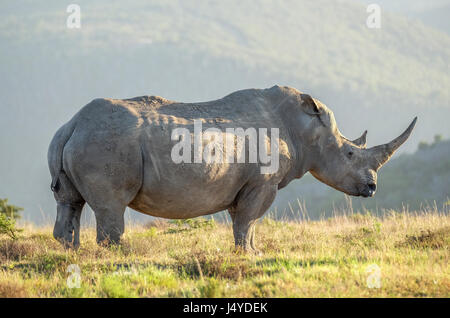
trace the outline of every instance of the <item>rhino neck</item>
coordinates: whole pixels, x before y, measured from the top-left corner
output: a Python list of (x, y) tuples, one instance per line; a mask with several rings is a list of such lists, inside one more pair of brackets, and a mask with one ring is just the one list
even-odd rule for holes
[(307, 141), (302, 138), (303, 137), (298, 137), (293, 143), (296, 150), (294, 163), (293, 164), (293, 169), (297, 172), (296, 179), (301, 177), (312, 169), (314, 162), (314, 149), (311, 147), (309, 147)]
[(283, 134), (289, 147), (290, 159), (289, 168), (279, 185), (281, 189), (294, 179), (301, 178), (304, 174), (310, 170), (313, 164), (314, 154), (312, 147), (310, 144), (311, 134), (309, 124), (311, 120), (310, 116), (303, 112), (299, 106), (296, 96), (301, 92), (286, 87), (282, 88), (276, 86), (269, 89), (266, 93), (268, 98), (273, 106), (273, 112), (276, 118), (280, 118)]
[(312, 157), (313, 150), (309, 148), (303, 138), (295, 132), (288, 129), (287, 132), (287, 136), (289, 140), (288, 144), (289, 144), (291, 158), (290, 159), (290, 167), (280, 183), (278, 187), (280, 189), (284, 187), (293, 180), (301, 178), (304, 174), (311, 170), (313, 163)]

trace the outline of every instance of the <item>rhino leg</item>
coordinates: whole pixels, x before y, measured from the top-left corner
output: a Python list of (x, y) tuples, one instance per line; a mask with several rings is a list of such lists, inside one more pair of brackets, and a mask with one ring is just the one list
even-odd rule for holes
[(93, 207), (95, 213), (97, 228), (97, 243), (103, 245), (119, 244), (121, 236), (124, 232), (124, 218), (125, 206), (110, 204), (109, 206)]
[(257, 251), (257, 249), (255, 245), (255, 230), (256, 226), (254, 226), (250, 229), (252, 230), (250, 236), (250, 244), (251, 248), (255, 251)]
[[(143, 158), (139, 141), (140, 129), (124, 129), (134, 122), (135, 118), (133, 117), (124, 119), (123, 129), (112, 124), (104, 129), (98, 129), (90, 125), (91, 121), (79, 122), (80, 128), (76, 130), (65, 146), (64, 151), (65, 164), (70, 172), (71, 178), (88, 204), (93, 210), (96, 218), (97, 236), (97, 243), (102, 244), (120, 243), (120, 238), (124, 231), (124, 213), (127, 206), (136, 196), (142, 185), (143, 169)], [(125, 119), (130, 121), (125, 124)]]
[(53, 236), (67, 248), (70, 247), (78, 248), (80, 244), (80, 220), (83, 207), (85, 203), (83, 198), (68, 178), (64, 172), (60, 172), (54, 190), (54, 196), (57, 203), (57, 216), (53, 232)]
[(78, 248), (80, 244), (80, 220), (83, 206), (82, 204), (78, 204), (58, 202), (57, 207), (57, 219), (54, 226), (53, 235), (58, 241), (62, 243), (64, 247), (69, 248), (71, 247)]
[(272, 185), (265, 185), (252, 188), (248, 187), (241, 190), (233, 206), (228, 210), (233, 220), (233, 230), (236, 248), (242, 248), (244, 251), (257, 252), (254, 239), (255, 233), (255, 223), (266, 211), (270, 206), (276, 195), (277, 187)]

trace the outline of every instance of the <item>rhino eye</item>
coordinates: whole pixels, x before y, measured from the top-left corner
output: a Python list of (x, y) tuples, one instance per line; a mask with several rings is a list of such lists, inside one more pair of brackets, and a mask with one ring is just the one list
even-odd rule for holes
[(348, 157), (351, 158), (352, 158), (353, 154), (354, 154), (353, 151), (349, 151), (348, 153)]

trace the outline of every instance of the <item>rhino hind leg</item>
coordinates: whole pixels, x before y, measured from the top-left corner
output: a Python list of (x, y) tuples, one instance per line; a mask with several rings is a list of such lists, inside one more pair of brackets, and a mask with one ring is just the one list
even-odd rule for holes
[(129, 200), (125, 200), (123, 196), (131, 196), (132, 194), (122, 189), (114, 191), (112, 187), (108, 186), (107, 182), (99, 182), (94, 186), (88, 186), (84, 185), (84, 191), (89, 191), (89, 197), (87, 198), (87, 202), (92, 209), (94, 213), (96, 221), (96, 229), (97, 235), (96, 240), (99, 245), (107, 246), (113, 244), (119, 244), (121, 237), (124, 232), (124, 214)]
[(270, 207), (276, 195), (277, 187), (270, 185), (265, 185), (253, 188), (248, 187), (241, 190), (233, 206), (228, 210), (233, 220), (233, 232), (235, 240), (235, 245), (237, 249), (242, 249), (248, 252), (258, 252), (255, 245), (255, 223), (266, 211)]
[(77, 248), (80, 244), (80, 219), (85, 201), (81, 195), (66, 175), (64, 171), (61, 171), (55, 180), (54, 185), (52, 188), (54, 192), (54, 196), (57, 203), (57, 216), (53, 232), (53, 236), (65, 246), (66, 248), (71, 247)]
[(96, 205), (92, 206), (95, 214), (96, 219), (97, 241), (98, 244), (106, 246), (113, 244), (119, 244), (121, 237), (124, 232), (124, 214), (126, 206), (122, 204), (116, 202), (111, 203), (111, 201), (106, 204), (100, 205)]
[(119, 244), (121, 237), (124, 232), (124, 217), (125, 209), (135, 196), (139, 189), (140, 180), (136, 180), (132, 185), (127, 187), (121, 183), (119, 179), (108, 178), (100, 174), (98, 178), (90, 180), (84, 180), (82, 193), (86, 193), (86, 201), (94, 212), (96, 221), (97, 239), (97, 243), (101, 245)]
[[(137, 141), (124, 133), (118, 137), (114, 135), (98, 136), (95, 131), (89, 135), (80, 137), (76, 136), (69, 141), (64, 153), (66, 164), (70, 169), (70, 175), (78, 189), (94, 212), (96, 220), (97, 238), (97, 243), (104, 245), (120, 243), (121, 236), (124, 232), (124, 213), (126, 208), (135, 197), (141, 188), (143, 172), (140, 147)], [(115, 146), (105, 146), (102, 142), (106, 137)], [(96, 144), (91, 140), (99, 140)], [(92, 146), (79, 146), (85, 144), (90, 145)]]

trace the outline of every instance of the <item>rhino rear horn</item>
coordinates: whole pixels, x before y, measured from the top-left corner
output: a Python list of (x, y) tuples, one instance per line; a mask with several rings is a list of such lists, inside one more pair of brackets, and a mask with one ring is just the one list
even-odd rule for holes
[(362, 147), (360, 148), (365, 148), (367, 144), (366, 135), (367, 137), (367, 130), (365, 130), (361, 137), (358, 138), (352, 141), (352, 143), (356, 145)]

